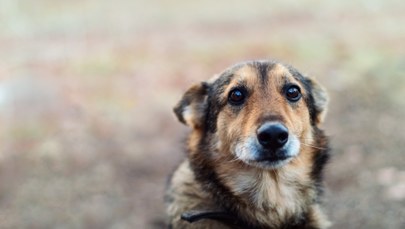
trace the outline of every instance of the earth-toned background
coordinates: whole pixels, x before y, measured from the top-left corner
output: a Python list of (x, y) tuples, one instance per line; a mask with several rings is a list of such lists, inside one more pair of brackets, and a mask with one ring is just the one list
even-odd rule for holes
[(56, 1), (52, 0), (1, 0), (0, 5), (0, 228), (115, 228), (161, 228), (164, 217), (163, 195), (166, 178), (184, 156), (182, 143), (189, 130), (174, 118), (172, 107), (191, 84), (207, 79), (230, 65), (243, 60), (272, 58), (291, 64), (306, 74), (316, 77), (329, 91), (331, 98), (329, 113), (324, 127), (332, 140), (334, 158), (327, 169), (324, 208), (334, 223), (333, 229), (348, 228), (405, 228), (405, 12), (405, 0), (331, 1), (255, 1), (207, 0), (203, 1), (89, 0)]

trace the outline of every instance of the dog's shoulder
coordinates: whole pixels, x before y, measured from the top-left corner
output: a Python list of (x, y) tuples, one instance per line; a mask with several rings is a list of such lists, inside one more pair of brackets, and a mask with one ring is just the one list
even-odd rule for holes
[(214, 202), (208, 192), (204, 191), (202, 186), (196, 179), (190, 164), (189, 160), (186, 160), (181, 163), (170, 178), (169, 185), (166, 191), (166, 196), (165, 200), (167, 207), (167, 213), (169, 217), (169, 223), (174, 228), (202, 229), (205, 228), (222, 228), (226, 229), (227, 227), (218, 221), (210, 220), (204, 220), (192, 224), (181, 219), (180, 215), (190, 212), (201, 211), (213, 212), (217, 211), (218, 206)]

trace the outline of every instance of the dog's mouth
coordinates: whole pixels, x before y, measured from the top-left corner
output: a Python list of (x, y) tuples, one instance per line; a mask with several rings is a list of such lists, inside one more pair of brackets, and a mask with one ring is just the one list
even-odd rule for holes
[(282, 155), (277, 155), (273, 156), (266, 156), (255, 159), (256, 162), (279, 162), (287, 160), (291, 158), (292, 158), (292, 156)]
[(282, 150), (278, 152), (272, 152), (270, 153), (265, 151), (258, 154), (256, 156), (253, 161), (255, 162), (255, 164), (267, 165), (268, 166), (277, 167), (285, 164), (293, 158), (293, 156), (288, 154), (285, 150)]
[(277, 169), (282, 167), (289, 163), (293, 158), (293, 156), (287, 156), (281, 155), (279, 156), (270, 156), (258, 158), (256, 158), (252, 160), (245, 160), (245, 164), (246, 163), (252, 166), (257, 167), (264, 169)]

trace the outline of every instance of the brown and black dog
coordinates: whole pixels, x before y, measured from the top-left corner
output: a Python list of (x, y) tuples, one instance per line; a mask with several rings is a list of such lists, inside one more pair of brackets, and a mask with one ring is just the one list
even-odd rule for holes
[(293, 67), (272, 61), (252, 61), (235, 65), (209, 81), (194, 85), (185, 94), (174, 110), (179, 120), (193, 129), (188, 140), (187, 158), (172, 175), (166, 195), (167, 212), (169, 216), (169, 227), (174, 229), (185, 228), (202, 229), (221, 228), (327, 228), (330, 224), (320, 209), (319, 201), (322, 190), (322, 171), (329, 157), (328, 139), (319, 127), (325, 115), (328, 99), (327, 94), (321, 86), (312, 79), (302, 75)]

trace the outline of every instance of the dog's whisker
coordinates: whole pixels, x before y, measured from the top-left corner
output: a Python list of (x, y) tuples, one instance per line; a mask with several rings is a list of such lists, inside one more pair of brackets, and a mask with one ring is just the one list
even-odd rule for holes
[(235, 157), (232, 159), (228, 161), (231, 163), (236, 162), (240, 160), (239, 158)]
[(326, 150), (328, 148), (322, 147), (321, 147), (310, 144), (302, 142), (301, 144), (305, 146), (313, 148), (322, 150)]

